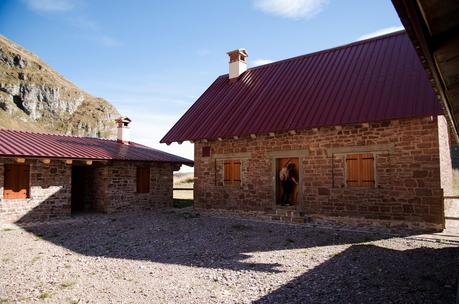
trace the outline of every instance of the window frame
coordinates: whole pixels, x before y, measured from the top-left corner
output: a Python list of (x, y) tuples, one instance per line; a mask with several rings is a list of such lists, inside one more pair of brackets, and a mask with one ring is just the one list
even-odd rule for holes
[[(30, 175), (31, 168), (29, 164), (4, 164), (3, 179), (3, 188), (2, 199), (6, 200), (21, 199), (30, 199), (30, 179), (31, 173)], [(26, 179), (22, 181), (20, 179), (21, 177), (20, 168), (25, 168), (25, 172), (23, 176)], [(9, 186), (15, 182), (18, 184), (15, 186), (21, 189), (18, 191), (14, 191), (14, 186)], [(9, 170), (13, 170), (12, 176), (8, 176), (6, 172), (12, 172)], [(25, 195), (20, 193), (25, 187)], [(8, 179), (17, 179), (16, 181), (11, 181)]]
[(151, 168), (147, 166), (137, 166), (136, 169), (136, 193), (150, 193), (151, 187)]
[[(345, 154), (345, 182), (346, 188), (355, 189), (372, 189), (377, 188), (376, 167), (376, 157), (375, 153), (369, 152), (359, 152), (355, 153), (351, 153)], [(350, 169), (349, 164), (349, 160), (357, 160), (357, 178), (356, 185), (352, 185), (349, 183)], [(363, 180), (362, 173), (363, 161), (370, 159), (372, 162), (370, 166), (372, 174), (372, 180)]]
[[(242, 161), (239, 159), (227, 159), (223, 160), (223, 184), (227, 186), (240, 186), (242, 183)], [(232, 167), (235, 166), (239, 166), (239, 170), (235, 176), (233, 170), (237, 171)], [(231, 167), (231, 171), (230, 171), (227, 176), (227, 165)], [(229, 179), (226, 178), (229, 177)]]

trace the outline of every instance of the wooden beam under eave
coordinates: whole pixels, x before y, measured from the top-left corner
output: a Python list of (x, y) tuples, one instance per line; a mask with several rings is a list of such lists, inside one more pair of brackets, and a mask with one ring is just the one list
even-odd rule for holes
[(319, 130), (319, 128), (313, 128), (313, 130), (312, 128), (313, 132), (317, 133)]
[(85, 162), (86, 166), (87, 164), (88, 166), (93, 164), (93, 161), (91, 160), (86, 160)]
[(341, 131), (342, 130), (342, 126), (341, 125), (337, 125), (336, 127), (335, 125), (335, 129), (338, 131)]
[(271, 137), (275, 137), (275, 133), (274, 132), (270, 132), (269, 135)]
[(250, 136), (252, 139), (256, 139), (256, 135), (254, 134), (250, 134)]
[(290, 130), (289, 133), (291, 135), (296, 135), (296, 131), (294, 130)]
[(41, 162), (46, 165), (49, 165), (51, 161), (50, 159), (42, 159)]
[(362, 123), (361, 126), (364, 128), (369, 128), (370, 126), (370, 125), (367, 121), (366, 123)]
[(66, 165), (72, 165), (73, 161), (74, 160), (68, 159), (67, 159), (64, 161)]
[(240, 138), (237, 136), (233, 136), (233, 139), (238, 140)]
[(224, 140), (220, 137), (218, 137), (217, 139), (218, 141), (222, 141)]
[(21, 164), (25, 163), (26, 159), (25, 161), (25, 158), (17, 158), (14, 160), (18, 163), (22, 163)]

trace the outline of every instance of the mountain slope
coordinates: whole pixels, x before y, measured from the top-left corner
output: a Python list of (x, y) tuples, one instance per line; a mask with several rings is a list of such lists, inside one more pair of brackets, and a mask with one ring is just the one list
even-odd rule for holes
[(81, 90), (69, 81), (65, 79), (35, 55), (4, 37), (0, 35), (0, 127), (27, 130), (43, 131), (73, 135), (112, 138), (116, 135), (114, 119), (119, 116), (117, 109), (104, 99), (95, 97)]

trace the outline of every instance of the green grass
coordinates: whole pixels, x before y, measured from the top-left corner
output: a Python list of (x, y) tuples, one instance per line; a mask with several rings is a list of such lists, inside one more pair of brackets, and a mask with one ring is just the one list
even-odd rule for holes
[(76, 283), (75, 281), (65, 281), (59, 285), (63, 288), (69, 288), (73, 287)]
[(14, 231), (14, 229), (12, 228), (3, 228), (2, 231), (5, 232)]
[(176, 208), (184, 208), (193, 206), (193, 200), (187, 199), (174, 199), (173, 207)]
[(49, 293), (45, 291), (46, 292), (42, 292), (39, 296), (39, 299), (44, 300), (50, 298), (50, 294)]

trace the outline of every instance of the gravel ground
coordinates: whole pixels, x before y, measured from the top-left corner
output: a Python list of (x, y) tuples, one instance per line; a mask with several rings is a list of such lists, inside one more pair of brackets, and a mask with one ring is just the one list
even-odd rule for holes
[(330, 303), (454, 303), (459, 262), (459, 246), (452, 244), (414, 240), (374, 232), (370, 233), (311, 227), (207, 215), (198, 216), (190, 212), (169, 210), (155, 213), (120, 215), (85, 215), (68, 220), (20, 228), (12, 225), (3, 225), (0, 229), (0, 303), (29, 303), (42, 302), (65, 303)]

